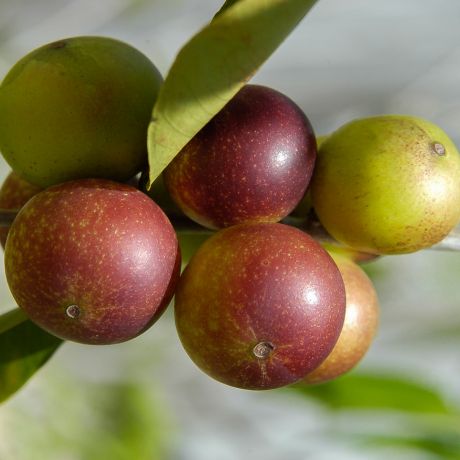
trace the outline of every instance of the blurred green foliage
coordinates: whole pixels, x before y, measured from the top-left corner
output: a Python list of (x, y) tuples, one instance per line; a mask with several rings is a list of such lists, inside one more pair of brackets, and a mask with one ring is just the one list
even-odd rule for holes
[(63, 341), (49, 334), (37, 326), (25, 317), (21, 310), (15, 309), (0, 316), (0, 402), (4, 401), (24, 385), (27, 381), (39, 368), (43, 366), (54, 353)]

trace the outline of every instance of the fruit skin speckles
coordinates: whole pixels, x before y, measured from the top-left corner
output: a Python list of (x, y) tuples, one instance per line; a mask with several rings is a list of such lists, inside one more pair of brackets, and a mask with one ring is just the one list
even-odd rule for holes
[(446, 236), (460, 219), (460, 156), (454, 144), (439, 127), (423, 119), (404, 115), (384, 115), (353, 121), (343, 126), (326, 139), (319, 150), (315, 171), (311, 186), (313, 206), (322, 224), (334, 238), (346, 245), (360, 251), (377, 254), (393, 254), (413, 252), (433, 245)]
[(277, 222), (290, 213), (301, 199), (310, 181), (316, 157), (316, 144), (312, 128), (306, 116), (294, 102), (279, 92), (259, 85), (246, 85), (180, 152), (164, 172), (165, 182), (171, 196), (186, 215), (207, 228), (221, 228), (245, 222)]
[(297, 229), (278, 223), (239, 224), (220, 231), (204, 243), (192, 258), (182, 276), (177, 289), (175, 301), (176, 326), (183, 346), (193, 361), (205, 372), (221, 382), (240, 388), (257, 390), (281, 387), (299, 380), (319, 365), (331, 351), (341, 331), (345, 312), (345, 293), (342, 278), (333, 260), (310, 236)]
[[(10, 289), (19, 306), (40, 326), (61, 338), (89, 344), (105, 344), (121, 342), (133, 338), (151, 326), (160, 316), (172, 298), (180, 269), (180, 252), (174, 229), (160, 208), (142, 192), (130, 186), (99, 179), (89, 179), (69, 182), (49, 188), (33, 197), (19, 213), (11, 228), (5, 251), (5, 264), (7, 279)], [(78, 306), (78, 315), (69, 315), (69, 306)]]

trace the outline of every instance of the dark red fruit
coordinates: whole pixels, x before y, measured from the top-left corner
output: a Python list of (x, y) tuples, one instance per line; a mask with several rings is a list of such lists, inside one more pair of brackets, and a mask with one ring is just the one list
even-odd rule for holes
[(155, 322), (171, 300), (179, 274), (180, 256), (176, 235), (168, 219), (157, 205), (143, 193), (133, 187), (105, 180), (88, 179), (65, 183), (50, 188), (36, 195), (21, 210), (11, 227), (5, 250), (5, 265), (8, 284), (19, 306), (40, 326), (61, 338), (89, 344), (106, 344), (126, 341), (143, 332)]
[[(3, 183), (0, 189), (0, 209), (13, 210), (18, 210), (31, 198), (40, 191), (42, 190), (40, 187), (33, 185), (21, 178), (15, 172), (10, 172)], [(0, 227), (0, 243), (2, 247), (5, 247), (7, 235), (10, 227)]]
[(312, 128), (306, 116), (292, 100), (277, 91), (259, 85), (247, 85), (186, 145), (165, 171), (165, 183), (173, 199), (188, 217), (209, 228), (221, 228), (241, 223), (254, 222), (277, 222), (290, 213), (302, 198), (310, 180), (316, 156), (316, 143)]
[(226, 384), (245, 389), (270, 389), (296, 382), (318, 366), (333, 349), (343, 325), (345, 310), (345, 290), (339, 270), (327, 252), (310, 236), (295, 228), (275, 223), (257, 223), (234, 226), (219, 232), (204, 243), (192, 258), (181, 278), (176, 292), (175, 305), (176, 326), (184, 348), (196, 365), (212, 377)]

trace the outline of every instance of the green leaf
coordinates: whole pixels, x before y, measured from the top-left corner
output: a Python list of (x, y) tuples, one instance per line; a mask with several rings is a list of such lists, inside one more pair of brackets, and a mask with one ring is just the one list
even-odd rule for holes
[(81, 444), (82, 458), (95, 459), (108, 458), (112, 460), (145, 460), (165, 458), (169, 445), (169, 426), (165, 415), (153, 396), (151, 387), (141, 385), (133, 383), (119, 383), (105, 386), (94, 390), (93, 405), (97, 412), (98, 425), (103, 427), (96, 437), (89, 437)]
[(390, 447), (405, 448), (419, 451), (435, 455), (435, 458), (452, 459), (460, 459), (460, 439), (456, 433), (428, 433), (417, 436), (392, 435), (368, 436), (362, 437), (363, 442), (374, 447)]
[(352, 374), (321, 385), (313, 386), (302, 384), (296, 384), (290, 388), (306, 396), (320, 401), (333, 410), (351, 409), (388, 409), (412, 413), (441, 414), (451, 414), (455, 409), (449, 409), (441, 396), (433, 389), (420, 383), (394, 376), (387, 376)]
[(148, 187), (187, 143), (238, 91), (260, 66), (277, 48), (316, 2), (316, 0), (241, 0), (225, 4), (213, 21), (192, 38), (181, 50), (166, 77), (156, 102), (148, 132), (148, 143), (150, 174)]
[(62, 342), (61, 340), (47, 333), (26, 318), (21, 309), (15, 309), (0, 316), (0, 402), (4, 401), (22, 387), (32, 375), (46, 363)]
[[(170, 459), (173, 446), (175, 425), (171, 417), (174, 411), (166, 405), (163, 393), (159, 392), (153, 381), (137, 382), (129, 372), (125, 373), (127, 380), (112, 382), (96, 382), (86, 379), (63, 367), (53, 367), (47, 375), (46, 381), (41, 379), (30, 395), (40, 399), (33, 404), (26, 398), (19, 398), (2, 408), (0, 412), (0, 421), (2, 440), (0, 447), (0, 458), (27, 460), (61, 460), (65, 459), (84, 460), (159, 460)], [(15, 453), (10, 456), (3, 453)]]
[(214, 17), (214, 19), (221, 14), (227, 9), (233, 5), (242, 0), (226, 0), (224, 4)]

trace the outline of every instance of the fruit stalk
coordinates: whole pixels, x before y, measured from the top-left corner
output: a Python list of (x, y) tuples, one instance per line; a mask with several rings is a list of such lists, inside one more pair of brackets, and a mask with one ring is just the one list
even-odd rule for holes
[[(307, 232), (320, 242), (326, 242), (340, 247), (344, 246), (332, 238), (316, 220), (303, 220), (292, 218), (287, 218), (282, 221), (287, 224), (301, 229)], [(184, 232), (198, 234), (212, 234), (212, 231), (203, 227), (184, 217), (167, 215), (177, 232)], [(441, 241), (427, 249), (439, 251), (460, 251), (460, 223)], [(9, 227), (17, 214), (18, 210), (12, 210), (0, 209), (0, 227)]]

